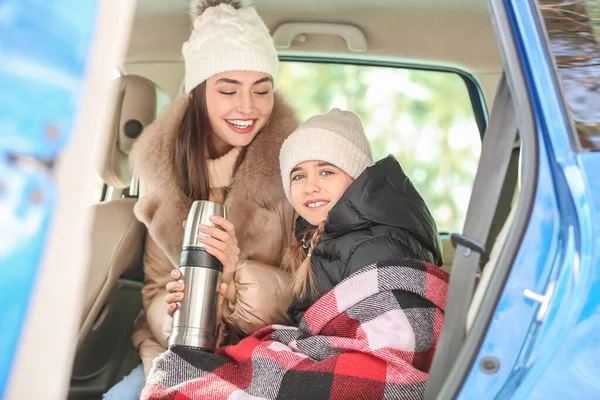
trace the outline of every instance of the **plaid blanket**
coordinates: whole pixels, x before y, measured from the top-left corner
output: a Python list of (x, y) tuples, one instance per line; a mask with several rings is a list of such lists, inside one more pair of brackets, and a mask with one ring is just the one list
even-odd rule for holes
[(298, 328), (276, 325), (263, 328), (235, 345), (220, 348), (214, 355), (183, 347), (174, 346), (155, 360), (142, 395), (142, 399), (335, 399), (419, 399), (423, 397), (429, 368), (442, 327), (447, 289), (448, 275), (438, 267), (412, 260), (396, 260), (370, 265), (353, 274), (327, 293), (308, 309)]

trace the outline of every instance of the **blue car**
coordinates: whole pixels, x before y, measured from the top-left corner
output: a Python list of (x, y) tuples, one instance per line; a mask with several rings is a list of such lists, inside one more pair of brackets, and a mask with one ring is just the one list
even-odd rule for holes
[[(335, 107), (352, 109), (363, 119), (375, 159), (394, 154), (426, 201), (438, 225), (444, 253), (442, 267), (451, 273), (445, 321), (429, 376), (425, 399), (600, 399), (600, 253), (600, 126), (600, 2), (596, 0), (329, 0), (255, 0), (256, 7), (271, 31), (281, 62), (278, 86), (302, 120)], [(130, 338), (143, 307), (145, 226), (134, 217), (133, 206), (144, 193), (144, 185), (128, 167), (129, 150), (139, 135), (183, 89), (181, 46), (189, 34), (189, 0), (0, 0), (0, 324), (0, 399), (98, 399), (141, 362)]]

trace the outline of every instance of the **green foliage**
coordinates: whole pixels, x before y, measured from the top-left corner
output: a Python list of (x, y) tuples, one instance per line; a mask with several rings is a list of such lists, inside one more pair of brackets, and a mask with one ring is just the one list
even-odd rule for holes
[(600, 46), (600, 0), (537, 0), (542, 14), (552, 51), (559, 73), (567, 105), (569, 106), (571, 117), (583, 148), (596, 150), (600, 149), (600, 110), (598, 106), (600, 99)]
[(361, 117), (376, 160), (391, 154), (395, 155), (429, 206), (441, 231), (461, 231), (479, 158), (481, 143), (467, 88), (461, 77), (454, 73), (334, 64), (323, 64), (292, 62), (281, 63), (278, 85), (280, 90), (297, 110), (302, 121), (336, 107), (351, 110)]

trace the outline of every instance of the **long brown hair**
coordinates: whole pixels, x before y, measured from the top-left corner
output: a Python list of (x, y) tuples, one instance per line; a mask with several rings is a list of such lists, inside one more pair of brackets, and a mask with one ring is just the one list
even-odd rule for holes
[(173, 162), (176, 181), (186, 195), (195, 200), (207, 200), (209, 196), (209, 179), (207, 169), (207, 160), (216, 156), (216, 151), (211, 139), (206, 100), (206, 83), (202, 82), (190, 92), (190, 97), (179, 127), (173, 157)]
[[(317, 293), (315, 280), (312, 270), (311, 254), (318, 243), (324, 231), (326, 221), (323, 221), (316, 229), (310, 230), (305, 233), (302, 240), (291, 246), (287, 249), (282, 262), (283, 267), (292, 274), (291, 289), (295, 296), (300, 298), (315, 297)], [(306, 253), (305, 249), (308, 249), (308, 253)]]

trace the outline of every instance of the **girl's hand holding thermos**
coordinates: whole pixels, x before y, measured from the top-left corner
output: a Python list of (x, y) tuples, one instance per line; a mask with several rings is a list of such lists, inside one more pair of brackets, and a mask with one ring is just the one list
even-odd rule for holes
[[(178, 302), (183, 300), (184, 296), (184, 284), (178, 281), (183, 277), (179, 270), (175, 269), (171, 272), (171, 276), (174, 281), (167, 283), (166, 290), (170, 293), (164, 298), (168, 305), (167, 313), (172, 316), (178, 306)], [(229, 285), (223, 282), (220, 286), (218, 291), (222, 296), (226, 298), (230, 301), (234, 301), (234, 299), (228, 299), (228, 289)]]

